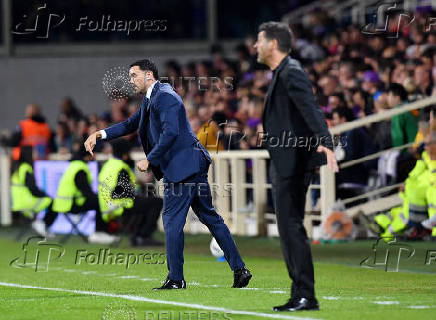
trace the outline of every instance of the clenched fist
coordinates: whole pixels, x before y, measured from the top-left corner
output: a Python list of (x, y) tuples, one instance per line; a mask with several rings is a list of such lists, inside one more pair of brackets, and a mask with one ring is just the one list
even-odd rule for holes
[(139, 171), (144, 172), (148, 170), (149, 165), (149, 161), (146, 159), (139, 161), (136, 165)]

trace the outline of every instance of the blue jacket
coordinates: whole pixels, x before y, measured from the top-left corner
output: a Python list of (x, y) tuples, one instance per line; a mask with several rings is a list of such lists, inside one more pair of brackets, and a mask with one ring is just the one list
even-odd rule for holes
[(198, 173), (200, 169), (199, 162), (199, 152), (203, 153), (210, 163), (211, 159), (207, 151), (200, 143), (192, 129), (188, 121), (185, 108), (182, 100), (169, 84), (156, 82), (150, 97), (149, 106), (149, 114), (147, 111), (147, 100), (145, 94), (142, 102), (141, 107), (136, 113), (126, 120), (117, 124), (111, 126), (105, 130), (108, 141), (132, 133), (138, 129), (143, 148), (155, 176), (159, 180), (163, 177), (170, 182), (179, 182), (194, 174)]

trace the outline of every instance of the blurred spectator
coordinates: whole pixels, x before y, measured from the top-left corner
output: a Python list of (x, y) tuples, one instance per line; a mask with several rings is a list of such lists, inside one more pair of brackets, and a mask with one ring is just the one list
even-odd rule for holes
[(54, 141), (56, 150), (56, 152), (64, 154), (71, 153), (72, 151), (72, 143), (73, 143), (71, 134), (67, 125), (65, 122), (61, 122), (59, 121), (57, 125), (56, 133)]
[(363, 79), (362, 87), (364, 91), (365, 91), (374, 97), (375, 97), (375, 95), (379, 93), (379, 86), (380, 80), (379, 75), (374, 71), (370, 70), (365, 72), (364, 72), (362, 81)]
[(421, 64), (415, 67), (414, 76), (415, 83), (420, 91), (421, 94), (425, 96), (430, 96), (432, 92), (432, 83), (430, 71), (424, 64)]
[(83, 117), (83, 115), (81, 111), (70, 97), (67, 97), (62, 100), (61, 105), (61, 111), (59, 119), (60, 121), (65, 122), (70, 119), (77, 121)]
[[(392, 143), (393, 147), (397, 147), (408, 143), (413, 142), (416, 136), (418, 128), (418, 118), (412, 112), (408, 112), (399, 115), (393, 116), (391, 120), (391, 129)], [(392, 83), (388, 90), (388, 103), (391, 108), (394, 108), (402, 105), (402, 104), (407, 102), (408, 96), (405, 90), (402, 85), (396, 83)]]
[(216, 152), (224, 150), (222, 138), (223, 127), (226, 123), (226, 116), (222, 111), (218, 111), (213, 114), (211, 121), (207, 122), (201, 126), (198, 131), (197, 136), (203, 146), (205, 146), (208, 151), (216, 151)]
[[(336, 149), (337, 158), (339, 162), (345, 162), (358, 159), (376, 152), (368, 131), (365, 127), (361, 127), (342, 133), (340, 141), (343, 143)], [(355, 195), (356, 190), (366, 186), (371, 169), (375, 168), (374, 162), (368, 161), (345, 168), (343, 168), (337, 173), (336, 178), (338, 189), (338, 197), (342, 199), (346, 197)], [(346, 107), (339, 107), (333, 110), (332, 119), (333, 126), (339, 125), (353, 120), (354, 118), (352, 111)]]
[(14, 147), (13, 149), (12, 156), (13, 160), (19, 160), (21, 147), (26, 146), (31, 146), (34, 148), (35, 156), (35, 160), (46, 159), (53, 145), (52, 137), (53, 139), (52, 133), (45, 119), (42, 115), (39, 106), (35, 104), (30, 104), (26, 106), (25, 115), (26, 119), (21, 121), (15, 132), (9, 138), (2, 138), (2, 143), (6, 145)]
[(356, 86), (356, 81), (353, 63), (349, 61), (348, 62), (344, 62), (340, 64), (339, 71), (339, 82), (342, 88), (347, 89), (355, 88)]
[[(375, 147), (379, 151), (388, 149), (392, 147), (391, 134), (391, 125), (390, 120), (383, 120), (385, 121), (374, 122), (371, 126), (370, 134)], [(382, 113), (388, 109), (387, 98), (387, 93), (381, 93), (374, 102), (375, 104), (374, 113)]]
[[(408, 112), (391, 117), (391, 134), (393, 147), (398, 147), (414, 141), (418, 130), (418, 114), (414, 114), (413, 112)], [(407, 149), (403, 149), (398, 155), (398, 159), (396, 161), (397, 165), (396, 170), (391, 172), (391, 176), (393, 176), (393, 180), (402, 181), (406, 179), (408, 174), (415, 164), (416, 160), (408, 151)], [(406, 102), (407, 102), (407, 92), (400, 84), (392, 83), (388, 90), (388, 103), (391, 108), (397, 107)], [(395, 158), (397, 153), (395, 151), (393, 158)]]
[(355, 89), (351, 91), (352, 93), (352, 109), (353, 113), (356, 118), (359, 118), (372, 113), (373, 111), (373, 100), (368, 93), (360, 89)]

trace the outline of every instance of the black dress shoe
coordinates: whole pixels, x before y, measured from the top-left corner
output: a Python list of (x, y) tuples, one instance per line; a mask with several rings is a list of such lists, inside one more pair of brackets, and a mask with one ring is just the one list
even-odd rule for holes
[(252, 275), (249, 270), (244, 267), (244, 268), (239, 269), (234, 272), (234, 282), (232, 288), (242, 288), (247, 286), (249, 282), (252, 277)]
[(167, 278), (162, 286), (160, 287), (153, 288), (153, 290), (162, 290), (181, 289), (186, 289), (186, 284), (185, 280), (172, 280), (168, 278)]
[(298, 298), (296, 299), (291, 299), (285, 304), (281, 306), (277, 306), (273, 307), (273, 311), (280, 312), (284, 311), (288, 311), (292, 312), (294, 311), (313, 310), (319, 310), (319, 306), (317, 300), (314, 298), (310, 299), (304, 298)]

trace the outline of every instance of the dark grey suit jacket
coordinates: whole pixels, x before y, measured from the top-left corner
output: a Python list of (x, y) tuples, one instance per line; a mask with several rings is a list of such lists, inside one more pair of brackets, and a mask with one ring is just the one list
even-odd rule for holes
[(273, 72), (273, 78), (268, 88), (262, 120), (264, 131), (263, 136), (260, 137), (265, 144), (278, 174), (282, 177), (288, 177), (306, 172), (326, 163), (325, 155), (315, 152), (319, 144), (324, 145), (331, 149), (333, 148), (332, 140), (322, 111), (313, 93), (310, 80), (298, 61), (287, 56)]

